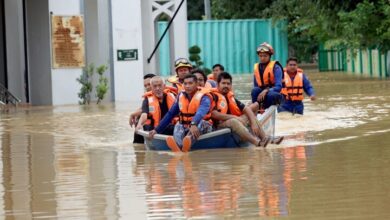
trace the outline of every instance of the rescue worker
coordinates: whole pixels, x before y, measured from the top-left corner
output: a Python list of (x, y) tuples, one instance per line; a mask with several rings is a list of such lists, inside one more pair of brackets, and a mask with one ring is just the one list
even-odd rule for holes
[[(136, 130), (143, 129), (147, 131), (153, 130), (158, 125), (160, 121), (165, 115), (175, 102), (176, 98), (175, 94), (167, 87), (165, 85), (164, 79), (158, 76), (154, 76), (150, 81), (151, 87), (152, 90), (144, 94), (144, 100), (142, 106), (142, 113), (137, 125)], [(173, 129), (174, 125), (170, 124), (162, 133), (168, 135), (173, 135)]]
[(310, 98), (313, 102), (316, 98), (314, 90), (310, 82), (304, 73), (302, 69), (298, 68), (298, 62), (297, 58), (292, 57), (287, 60), (287, 67), (284, 73), (284, 81), (285, 85), (282, 90), (282, 94), (284, 95), (285, 102), (278, 107), (278, 112), (286, 112), (284, 111), (290, 112), (294, 114), (299, 114), (303, 115), (304, 109), (303, 101), (304, 97), (304, 91)]
[[(266, 147), (271, 138), (266, 136), (261, 124), (257, 119), (254, 112), (257, 113), (259, 106), (257, 102), (254, 103), (249, 106), (246, 106), (235, 97), (232, 91), (232, 78), (230, 74), (226, 72), (222, 72), (218, 78), (218, 85), (217, 89), (213, 89), (211, 90), (214, 97), (215, 107), (212, 113), (212, 119), (216, 120), (215, 125), (216, 123), (217, 128), (229, 128), (243, 140), (251, 143), (256, 146)], [(247, 126), (250, 126), (252, 134), (247, 131)], [(278, 144), (284, 139), (281, 137)]]
[(167, 81), (171, 83), (172, 83), (173, 87), (177, 88), (177, 93), (179, 93), (182, 91), (184, 91), (183, 85), (184, 77), (188, 74), (189, 74), (193, 67), (192, 66), (190, 62), (185, 58), (180, 58), (175, 61), (175, 68), (176, 76), (174, 76), (170, 77)]
[(196, 142), (200, 135), (212, 131), (211, 111), (212, 109), (212, 97), (208, 89), (198, 87), (196, 75), (190, 74), (184, 77), (184, 84), (183, 82), (184, 90), (178, 96), (175, 103), (172, 107), (160, 122), (160, 123), (154, 130), (150, 131), (149, 136), (151, 139), (157, 133), (161, 133), (175, 116), (179, 116), (179, 120), (174, 127), (174, 134), (166, 139), (168, 145), (172, 151), (176, 152), (181, 151), (180, 146), (183, 152), (187, 152), (191, 149), (191, 145)]
[(263, 105), (264, 110), (272, 105), (276, 105), (281, 103), (283, 98), (281, 94), (283, 74), (283, 68), (278, 61), (271, 61), (271, 57), (274, 53), (274, 49), (268, 43), (264, 42), (257, 47), (257, 54), (259, 58), (260, 62), (254, 65), (254, 87), (251, 93), (253, 103), (258, 102)]
[[(129, 123), (130, 127), (136, 126), (137, 123), (142, 113), (142, 109), (140, 108), (135, 111), (131, 113), (129, 119)], [(154, 74), (150, 73), (143, 76), (144, 86), (145, 91), (147, 92), (151, 91), (150, 80), (152, 78), (156, 75)], [(134, 131), (134, 136), (133, 143), (137, 143), (142, 144), (144, 143), (144, 139), (143, 136), (139, 135), (135, 132)]]
[(208, 78), (208, 80), (212, 80), (216, 82), (217, 82), (218, 77), (220, 73), (224, 72), (225, 69), (223, 65), (219, 64), (214, 64), (216, 65), (213, 65), (212, 69), (212, 73), (207, 76)]
[(191, 71), (191, 74), (193, 74), (197, 77), (198, 85), (199, 87), (212, 88), (216, 88), (217, 86), (216, 82), (212, 80), (207, 80), (206, 76), (203, 70), (196, 68)]

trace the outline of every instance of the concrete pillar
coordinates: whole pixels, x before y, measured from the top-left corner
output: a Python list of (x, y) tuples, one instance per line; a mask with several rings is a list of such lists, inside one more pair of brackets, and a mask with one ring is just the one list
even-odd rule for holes
[(23, 18), (23, 4), (22, 0), (4, 0), (5, 12), (5, 26), (6, 40), (7, 68), (8, 90), (17, 97), (23, 101), (21, 102), (26, 102), (26, 98), (24, 86), (25, 82), (25, 77), (24, 75), (26, 70), (25, 63), (24, 33), (23, 26), (24, 23)]
[[(159, 39), (157, 27), (156, 23), (158, 18), (162, 14), (164, 14), (171, 18), (173, 17), (174, 13), (179, 6), (182, 0), (167, 0), (160, 5), (161, 1), (155, 0), (142, 1), (142, 9), (143, 41), (144, 41), (143, 45), (145, 56), (144, 67), (145, 65), (145, 73), (158, 73), (159, 68), (158, 67), (158, 53), (156, 53), (149, 63), (146, 60), (151, 54)], [(181, 57), (188, 58), (188, 36), (187, 13), (187, 1), (185, 0), (182, 5), (172, 24), (170, 32), (170, 48), (171, 52), (170, 57), (174, 59)]]
[[(115, 89), (115, 101), (135, 101), (140, 100), (143, 93), (143, 81), (145, 56), (144, 51), (142, 46), (144, 41), (148, 42), (150, 38), (144, 35), (142, 29), (147, 27), (143, 27), (141, 21), (141, 1), (145, 3), (145, 0), (117, 0), (111, 2), (112, 16), (112, 34), (113, 52), (112, 50), (113, 57), (114, 75), (113, 77)], [(122, 61), (118, 60), (117, 51), (120, 50), (127, 50), (129, 49), (136, 49), (138, 52), (138, 59), (134, 60)]]
[[(173, 28), (174, 46), (173, 44), (174, 50), (174, 55), (175, 59), (182, 57), (187, 58), (188, 58), (188, 33), (187, 12), (187, 0), (185, 0), (173, 23)], [(182, 0), (175, 0), (175, 10), (176, 10)]]
[(53, 104), (52, 95), (52, 77), (51, 70), (50, 39), (50, 28), (49, 4), (48, 0), (30, 0), (26, 2), (26, 11), (27, 33), (28, 55), (29, 82), (30, 92), (30, 100), (33, 105), (49, 105)]
[[(110, 46), (111, 44), (111, 34), (110, 5), (110, 0), (84, 0), (84, 11), (86, 39), (85, 41), (86, 53), (86, 64), (94, 63), (95, 66), (106, 65), (109, 67), (105, 74), (105, 75), (109, 80), (111, 84), (110, 89), (105, 96), (105, 100), (109, 101), (113, 100), (113, 94), (111, 94), (114, 88), (113, 87), (114, 83), (112, 82), (111, 75), (113, 75), (113, 70), (111, 67), (112, 55)], [(98, 84), (98, 77), (99, 76), (95, 75), (94, 84)], [(92, 97), (96, 100), (94, 93)]]
[[(53, 105), (73, 104), (77, 104), (79, 99), (78, 95), (81, 85), (75, 80), (81, 75), (83, 70), (80, 68), (76, 68), (68, 69), (61, 68), (57, 69), (51, 69), (52, 81), (52, 101)], [(80, 4), (81, 6), (80, 0), (49, 0), (49, 11), (53, 13), (53, 15), (81, 15)], [(48, 42), (50, 47), (52, 45)]]

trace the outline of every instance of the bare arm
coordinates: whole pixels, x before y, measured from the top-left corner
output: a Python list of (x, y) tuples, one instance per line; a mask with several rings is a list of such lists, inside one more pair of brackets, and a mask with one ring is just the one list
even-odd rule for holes
[(142, 112), (142, 109), (140, 108), (130, 114), (129, 120), (129, 124), (132, 128), (133, 124), (135, 127), (137, 119), (141, 114)]
[(211, 118), (212, 118), (219, 121), (224, 121), (237, 117), (234, 115), (228, 114), (224, 114), (217, 111), (218, 110), (213, 110), (211, 114)]
[(147, 120), (147, 115), (146, 113), (142, 113), (137, 125), (136, 130), (137, 130), (141, 129), (144, 124)]

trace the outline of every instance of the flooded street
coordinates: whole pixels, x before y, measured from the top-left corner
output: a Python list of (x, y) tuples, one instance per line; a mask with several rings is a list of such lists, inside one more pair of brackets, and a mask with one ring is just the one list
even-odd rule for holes
[[(168, 152), (146, 152), (142, 146), (132, 146), (133, 132), (128, 125), (128, 114), (141, 103), (119, 103), (100, 106), (72, 106), (20, 108), (7, 114), (0, 114), (0, 215), (2, 219), (29, 219), (33, 218), (62, 219), (203, 219), (257, 219), (261, 217), (304, 219), (386, 219), (390, 214), (390, 81), (360, 78), (339, 73), (309, 73), (318, 98), (314, 103), (305, 98), (305, 116), (279, 114), (277, 120), (277, 134), (286, 136), (286, 140), (279, 146), (271, 145), (265, 149), (256, 148), (197, 151), (179, 155)], [(252, 86), (252, 75), (237, 77), (233, 83), (239, 99), (249, 99), (249, 91)]]

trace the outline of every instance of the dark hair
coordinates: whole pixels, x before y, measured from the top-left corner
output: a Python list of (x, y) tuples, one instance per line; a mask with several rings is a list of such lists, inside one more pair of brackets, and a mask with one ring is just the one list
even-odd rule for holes
[(290, 61), (294, 61), (298, 63), (298, 59), (295, 57), (289, 57), (287, 61), (287, 65)]
[(223, 79), (229, 79), (231, 83), (232, 81), (232, 77), (229, 73), (225, 72), (223, 72), (219, 74), (217, 81), (219, 84), (222, 80)]
[(197, 77), (194, 75), (190, 73), (191, 74), (186, 74), (183, 80), (191, 78), (195, 81), (193, 82), (197, 82)]
[(217, 68), (215, 67), (219, 67), (223, 72), (225, 70), (223, 65), (219, 64), (214, 64), (216, 65), (213, 65), (212, 69)]
[(145, 80), (146, 79), (155, 77), (156, 75), (152, 73), (151, 73), (144, 75), (143, 79)]
[(195, 74), (198, 73), (202, 75), (204, 79), (204, 82), (208, 81), (207, 80), (207, 78), (203, 70), (198, 68), (194, 69), (191, 71), (191, 74)]

